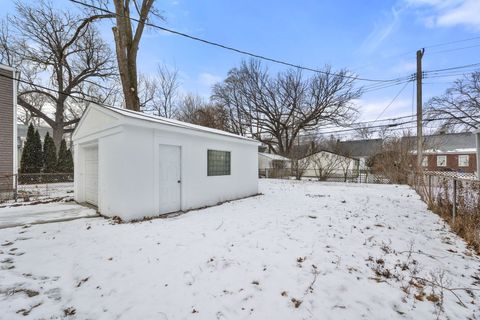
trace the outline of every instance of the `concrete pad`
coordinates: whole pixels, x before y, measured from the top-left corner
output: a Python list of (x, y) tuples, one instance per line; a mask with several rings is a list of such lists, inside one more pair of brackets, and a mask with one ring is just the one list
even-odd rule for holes
[(65, 221), (82, 218), (91, 217), (97, 217), (98, 215), (94, 209), (88, 208), (75, 203), (48, 203), (46, 204), (41, 204), (12, 207), (6, 207), (0, 208), (0, 229), (24, 225), (45, 223), (54, 222)]

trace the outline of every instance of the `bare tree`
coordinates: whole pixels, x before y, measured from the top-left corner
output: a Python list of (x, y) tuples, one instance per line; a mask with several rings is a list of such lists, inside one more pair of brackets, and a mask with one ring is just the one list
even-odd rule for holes
[(177, 115), (178, 111), (179, 90), (180, 84), (178, 69), (175, 68), (171, 69), (163, 64), (159, 64), (157, 68), (157, 72), (155, 77), (156, 87), (153, 106), (154, 111), (157, 115), (169, 118), (173, 118)]
[(27, 110), (34, 116), (43, 120), (53, 129), (53, 139), (58, 149), (64, 133), (72, 131), (74, 126), (79, 120), (78, 113), (67, 112), (76, 108), (82, 108), (86, 94), (84, 90), (86, 84), (92, 80), (99, 81), (115, 74), (111, 52), (108, 46), (101, 38), (91, 22), (96, 18), (92, 17), (84, 18), (67, 11), (54, 10), (49, 2), (40, 1), (37, 5), (29, 5), (17, 3), (15, 16), (8, 17), (8, 23), (12, 28), (11, 33), (0, 36), (2, 43), (0, 47), (3, 56), (7, 56), (16, 61), (15, 65), (20, 68), (22, 77), (18, 95), (18, 104)]
[(437, 117), (442, 119), (447, 118), (446, 120), (440, 120), (444, 131), (451, 129), (475, 129), (480, 128), (480, 71), (476, 71), (456, 80), (451, 88), (447, 89), (443, 95), (437, 97), (431, 98), (427, 104), (428, 110), (429, 118), (435, 118)]
[(223, 106), (218, 104), (208, 103), (203, 99), (196, 95), (189, 94), (184, 97), (181, 104), (178, 115), (179, 120), (199, 125), (226, 131), (230, 131), (230, 120), (228, 110)]
[(371, 127), (371, 126), (364, 124), (360, 125), (358, 125), (358, 126), (355, 131), (356, 131), (356, 136), (361, 139), (370, 139), (373, 137), (374, 133), (374, 131)]
[(347, 150), (342, 147), (339, 140), (332, 135), (327, 139), (322, 139), (316, 143), (326, 152), (317, 160), (316, 165), (318, 169), (317, 177), (322, 178), (327, 178), (330, 176), (341, 174), (345, 181), (347, 181), (348, 176), (354, 174), (356, 169), (356, 159), (352, 158)]
[(412, 154), (412, 150), (414, 150), (415, 143), (415, 139), (411, 137), (409, 133), (405, 132), (403, 137), (401, 136), (388, 138), (383, 144), (382, 151), (373, 157), (372, 160), (373, 169), (374, 173), (381, 174), (389, 179), (393, 183), (406, 183), (408, 172), (414, 168), (415, 158)]
[(333, 176), (338, 169), (340, 165), (341, 160), (341, 156), (325, 151), (324, 152), (320, 151), (321, 154), (313, 155), (312, 158), (315, 174), (320, 181), (324, 181)]
[(138, 94), (140, 105), (140, 110), (147, 112), (154, 112), (155, 99), (156, 93), (158, 89), (158, 85), (155, 77), (149, 76), (144, 74), (140, 74), (139, 78), (138, 87)]
[(142, 106), (139, 96), (139, 78), (137, 68), (137, 59), (139, 47), (146, 25), (153, 16), (163, 19), (160, 13), (155, 9), (154, 4), (155, 0), (112, 0), (114, 5), (114, 13), (108, 9), (108, 0), (90, 0), (90, 6), (86, 9), (91, 16), (97, 16), (102, 13), (105, 18), (110, 18), (114, 20), (114, 25), (112, 29), (114, 37), (117, 63), (121, 81), (125, 107), (132, 110), (140, 111)]
[(252, 60), (248, 62), (242, 62), (239, 68), (232, 69), (224, 81), (214, 86), (212, 99), (216, 102), (226, 107), (230, 112), (232, 127), (237, 133), (254, 137), (269, 147), (280, 155), (291, 156), (291, 150), (297, 142), (297, 137), (303, 133), (310, 133), (327, 124), (344, 124), (353, 121), (357, 113), (351, 100), (359, 97), (361, 92), (353, 87), (353, 79), (347, 77), (349, 72), (342, 70), (334, 74), (329, 66), (323, 69), (324, 73), (319, 73), (307, 78), (299, 70), (288, 70), (271, 77), (266, 69), (258, 61)]
[(312, 155), (318, 151), (318, 147), (315, 141), (309, 138), (306, 138), (302, 141), (296, 140), (299, 142), (293, 146), (288, 156), (291, 160), (292, 175), (298, 180), (302, 178), (309, 167), (311, 166), (313, 159)]

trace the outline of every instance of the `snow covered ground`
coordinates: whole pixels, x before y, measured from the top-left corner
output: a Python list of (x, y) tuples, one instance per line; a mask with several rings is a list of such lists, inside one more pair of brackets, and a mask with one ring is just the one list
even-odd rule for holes
[(353, 184), (262, 180), (259, 186), (264, 195), (227, 203), (220, 206), (190, 212), (174, 218), (160, 219), (131, 224), (115, 224), (109, 220), (97, 218), (0, 230), (0, 319), (13, 319), (177, 319), (433, 319), (437, 318), (462, 319), (480, 317), (478, 301), (480, 276), (478, 257), (467, 249), (463, 241), (451, 233), (439, 217), (428, 211), (415, 193), (406, 186)]

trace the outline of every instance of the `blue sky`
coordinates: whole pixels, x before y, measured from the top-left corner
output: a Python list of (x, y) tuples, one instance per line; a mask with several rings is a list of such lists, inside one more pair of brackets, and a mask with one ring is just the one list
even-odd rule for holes
[[(415, 71), (415, 51), (420, 48), (427, 47), (424, 59), (424, 69), (429, 70), (480, 62), (480, 43), (480, 39), (456, 43), (446, 46), (427, 48), (432, 45), (480, 36), (480, 0), (370, 0), (358, 1), (338, 0), (298, 1), (248, 0), (236, 1), (206, 0), (202, 1), (186, 0), (157, 0), (157, 7), (164, 12), (166, 21), (158, 23), (169, 28), (245, 50), (298, 64), (316, 68), (330, 63), (334, 69), (348, 68), (362, 77), (387, 79), (410, 74)], [(141, 44), (139, 55), (139, 66), (141, 73), (152, 73), (159, 62), (175, 67), (180, 71), (183, 90), (209, 96), (211, 84), (222, 79), (231, 67), (237, 66), (244, 56), (156, 30), (148, 30)], [(358, 102), (364, 120), (374, 120), (403, 86), (394, 87), (365, 94)], [(411, 83), (381, 118), (407, 115), (411, 113), (413, 88)], [(441, 93), (455, 77), (426, 80), (424, 91), (425, 101), (430, 96)], [(13, 0), (0, 0), (0, 4), (5, 13), (14, 13)], [(111, 24), (105, 20), (100, 27), (105, 37), (111, 42)], [(75, 8), (66, 0), (57, 0), (53, 2), (60, 7)], [(279, 71), (284, 68), (267, 62), (271, 71)], [(455, 49), (474, 46), (463, 50)]]

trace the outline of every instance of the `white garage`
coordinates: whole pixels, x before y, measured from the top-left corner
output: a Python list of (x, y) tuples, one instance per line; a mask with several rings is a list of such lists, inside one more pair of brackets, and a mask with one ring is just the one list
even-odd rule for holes
[(226, 201), (253, 195), (258, 193), (258, 174), (257, 141), (226, 132), (127, 110), (93, 105), (87, 109), (73, 134), (75, 171), (75, 201), (97, 206), (99, 212), (106, 216), (117, 216), (126, 221), (213, 205)]

